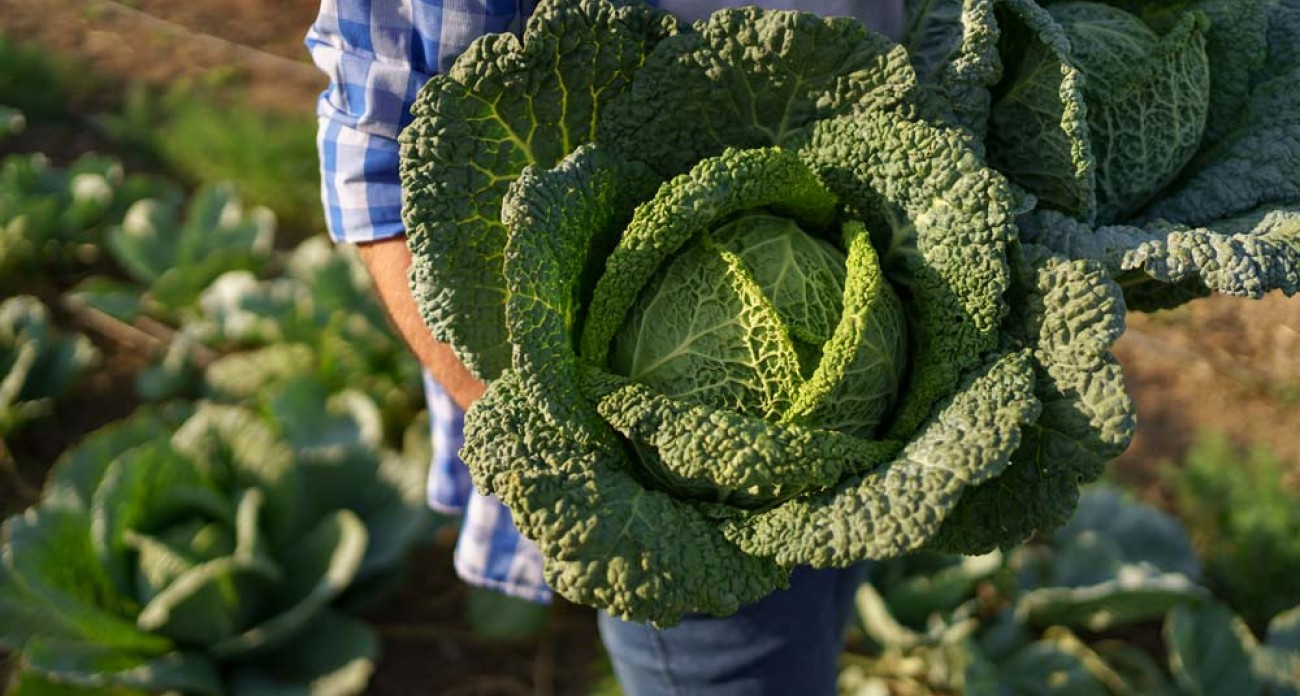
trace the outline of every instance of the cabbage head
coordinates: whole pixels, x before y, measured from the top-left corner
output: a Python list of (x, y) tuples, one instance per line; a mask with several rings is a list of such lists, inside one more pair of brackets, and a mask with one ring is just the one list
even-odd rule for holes
[(785, 585), (795, 565), (837, 566), (929, 548), (973, 553), (1012, 543), (1068, 519), (1083, 483), (1126, 446), (1134, 424), (1120, 371), (1107, 350), (1123, 329), (1123, 297), (1098, 263), (1065, 258), (1016, 240), (1016, 218), (1031, 202), (984, 162), (982, 144), (923, 87), (905, 49), (849, 20), (750, 8), (721, 11), (689, 28), (649, 7), (585, 1), (541, 3), (523, 34), (482, 38), (421, 93), (401, 147), (412, 286), (427, 323), (490, 387), (467, 415), (464, 457), (480, 490), (500, 497), (546, 558), (545, 578), (563, 596), (622, 617), (672, 625), (684, 612), (728, 613)]
[(204, 404), (191, 413), (145, 411), (94, 433), (56, 463), (40, 504), (4, 522), (0, 535), (0, 644), (18, 656), (20, 693), (180, 693), (208, 696), (298, 693), (344, 696), (363, 693), (378, 653), (378, 639), (364, 623), (349, 614), (393, 584), (413, 540), (426, 526), (421, 467), (337, 440), (328, 447), (293, 445), (302, 423), (281, 417), (277, 427), (245, 408)]

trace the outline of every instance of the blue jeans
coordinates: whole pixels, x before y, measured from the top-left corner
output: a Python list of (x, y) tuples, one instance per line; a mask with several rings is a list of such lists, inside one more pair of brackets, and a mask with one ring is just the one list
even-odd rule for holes
[(659, 631), (643, 623), (628, 623), (601, 612), (598, 616), (599, 630), (618, 679), (627, 696), (833, 696), (844, 630), (851, 615), (853, 592), (865, 577), (868, 563), (844, 569), (796, 568), (791, 577), (791, 588), (772, 593), (758, 602), (743, 606), (735, 615), (719, 618), (706, 615), (686, 615), (680, 624)]

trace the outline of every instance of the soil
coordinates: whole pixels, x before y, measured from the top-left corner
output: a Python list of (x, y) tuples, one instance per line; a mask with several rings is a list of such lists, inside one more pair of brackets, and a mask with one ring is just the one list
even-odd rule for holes
[[(1221, 430), (1237, 443), (1269, 446), (1291, 466), (1292, 480), (1300, 476), (1300, 301), (1276, 296), (1257, 301), (1221, 297), (1198, 301), (1182, 309), (1131, 318), (1129, 331), (1116, 347), (1139, 411), (1139, 435), (1129, 452), (1110, 465), (1110, 476), (1137, 487), (1145, 499), (1169, 503), (1161, 472), (1177, 464), (1201, 431)], [(89, 65), (111, 85), (137, 81), (160, 86), (182, 78), (233, 82), (243, 87), (254, 106), (284, 112), (309, 113), (326, 80), (311, 65), (301, 40), (319, 8), (314, 0), (0, 0), (0, 32)], [(384, 656), (370, 693), (397, 696), (496, 694), (582, 694), (600, 654), (590, 611), (560, 603), (549, 628), (535, 641), (502, 646), (477, 639), (462, 619), (464, 588), (451, 570), (448, 540), (418, 553), (410, 581), (388, 609), (371, 617), (384, 639)], [(14, 443), (32, 451), (57, 452), (74, 436), (118, 416), (120, 399), (110, 414), (96, 405), (115, 402), (106, 395), (128, 393), (122, 382), (133, 369), (128, 356), (109, 354), (107, 371), (83, 398), (60, 409), (59, 420), (69, 436), (42, 443)]]
[(234, 84), (246, 89), (248, 100), (256, 107), (282, 112), (311, 113), (327, 80), (312, 64), (302, 41), (320, 6), (316, 0), (122, 0), (0, 0), (0, 30), (13, 40), (31, 42), (55, 54), (75, 59), (79, 64), (88, 65), (111, 84), (139, 82), (163, 86), (181, 79), (203, 81), (208, 84)]
[(1137, 406), (1139, 434), (1129, 451), (1110, 465), (1110, 473), (1119, 480), (1135, 485), (1154, 504), (1168, 504), (1168, 494), (1161, 481), (1161, 470), (1180, 461), (1200, 433), (1219, 431), (1242, 447), (1267, 446), (1290, 468), (1287, 484), (1300, 487), (1300, 298), (1275, 294), (1260, 300), (1225, 297), (1204, 298), (1178, 309), (1149, 315), (1130, 315), (1128, 331), (1115, 348)]

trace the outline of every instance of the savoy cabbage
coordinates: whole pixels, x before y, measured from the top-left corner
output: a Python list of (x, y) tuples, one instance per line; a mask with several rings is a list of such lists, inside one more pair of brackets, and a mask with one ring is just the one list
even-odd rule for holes
[(1109, 347), (1123, 330), (1124, 299), (1101, 264), (1018, 241), (1017, 220), (1035, 201), (988, 164), (975, 112), (948, 99), (929, 79), (974, 94), (985, 83), (957, 74), (941, 50), (929, 71), (913, 66), (912, 53), (851, 20), (745, 8), (720, 12), (690, 28), (649, 7), (586, 1), (541, 3), (522, 36), (496, 35), (476, 41), (449, 71), (424, 87), (403, 140), (404, 211), (413, 255), (412, 286), (429, 325), (490, 388), (467, 416), (464, 457), (480, 490), (500, 496), (546, 557), (546, 579), (564, 596), (620, 615), (670, 624), (686, 612), (727, 613), (784, 585), (795, 565), (836, 566), (928, 548), (973, 553), (1012, 543), (1069, 519), (1081, 484), (1126, 447), (1133, 430), (1132, 408)]

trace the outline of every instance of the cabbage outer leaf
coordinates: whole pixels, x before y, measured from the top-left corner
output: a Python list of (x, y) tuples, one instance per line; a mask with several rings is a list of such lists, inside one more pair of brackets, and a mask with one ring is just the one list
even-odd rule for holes
[(1268, 204), (1289, 204), (1300, 202), (1300, 67), (1265, 80), (1257, 87), (1234, 129), (1220, 141), (1213, 144), (1195, 160), (1180, 183), (1149, 206), (1137, 220), (1163, 219), (1189, 225), (1205, 225), (1221, 219), (1250, 212)]
[(1002, 63), (998, 48), (1001, 30), (996, 18), (997, 0), (923, 0), (909, 3), (916, 6), (909, 15), (909, 28), (903, 42), (908, 48), (913, 65), (923, 83), (943, 97), (942, 110), (952, 112), (951, 120), (982, 140), (986, 130), (991, 106), (990, 88), (1002, 75)]
[(766, 505), (806, 490), (831, 486), (847, 475), (862, 472), (889, 461), (902, 446), (899, 442), (865, 440), (835, 431), (777, 424), (755, 417), (672, 399), (651, 388), (610, 374), (588, 373), (583, 393), (596, 404), (597, 411), (614, 429), (634, 443), (647, 445), (654, 462), (667, 472), (666, 486), (701, 500), (717, 489), (734, 493), (721, 502), (744, 507)]
[(485, 395), (466, 415), (466, 443), (462, 453), (479, 491), (496, 495), (515, 512), (514, 520), (522, 533), (536, 542), (545, 558), (545, 581), (571, 601), (600, 607), (625, 620), (648, 620), (664, 626), (676, 623), (685, 612), (704, 612), (723, 616), (788, 584), (788, 571), (768, 559), (746, 554), (728, 542), (700, 506), (651, 489), (632, 476), (622, 446), (596, 415), (584, 428), (552, 426), (542, 411), (529, 404), (518, 374), (510, 370), (491, 383)]
[(1209, 19), (1209, 27), (1205, 33), (1210, 73), (1210, 99), (1205, 132), (1206, 140), (1212, 142), (1221, 138), (1234, 123), (1249, 97), (1253, 78), (1263, 66), (1268, 56), (1268, 31), (1267, 0), (1100, 0), (1107, 4), (1119, 7), (1139, 17), (1157, 32), (1169, 32), (1187, 12), (1199, 11)]
[(676, 31), (676, 22), (667, 15), (640, 5), (620, 8), (604, 0), (583, 0), (572, 3), (546, 3), (531, 16), (522, 43), (510, 34), (491, 35), (475, 41), (447, 74), (433, 77), (422, 90), (412, 110), (416, 120), (402, 133), (401, 176), (405, 193), (403, 210), (413, 261), (410, 277), (413, 292), (435, 337), (452, 345), (461, 359), (477, 376), (488, 380), (510, 365), (511, 356), (504, 317), (505, 289), (501, 254), (507, 238), (499, 212), (510, 183), (531, 163), (548, 168), (581, 144), (592, 141), (597, 118), (607, 102), (624, 89), (654, 43)]
[(1001, 473), (1020, 440), (1020, 429), (1035, 421), (1040, 407), (1033, 395), (1033, 374), (1026, 351), (999, 357), (973, 377), (965, 381), (931, 421), (924, 425), (893, 462), (862, 475), (848, 478), (830, 491), (797, 498), (774, 508), (724, 522), (726, 536), (748, 553), (770, 557), (783, 565), (844, 566), (865, 558), (890, 558), (919, 548), (929, 541), (967, 487), (979, 484)]
[(901, 42), (907, 49), (909, 58), (920, 82), (927, 84), (936, 84), (959, 49), (966, 27), (972, 23), (968, 16), (971, 3), (966, 0), (906, 0), (905, 7), (908, 20)]
[(915, 87), (915, 77), (904, 49), (884, 37), (870, 32), (859, 22), (846, 18), (819, 18), (807, 13), (778, 12), (749, 7), (718, 11), (695, 26), (696, 32), (680, 34), (663, 42), (648, 58), (629, 91), (611, 104), (598, 127), (598, 140), (631, 159), (646, 163), (667, 177), (683, 172), (701, 160), (721, 153), (727, 148), (793, 147), (807, 138), (809, 127), (818, 121), (858, 109), (879, 108), (900, 102)]
[(1017, 199), (1005, 180), (981, 161), (967, 133), (909, 118), (895, 110), (876, 110), (820, 122), (802, 156), (830, 189), (854, 209), (865, 211), (898, 211), (888, 219), (899, 221), (903, 228), (883, 232), (910, 238), (898, 244), (915, 248), (915, 253), (902, 256), (904, 268), (885, 270), (910, 288), (910, 297), (904, 302), (913, 348), (909, 382), (887, 428), (887, 437), (905, 439), (927, 420), (934, 405), (955, 391), (964, 373), (981, 366), (982, 356), (996, 346), (998, 328), (1006, 309), (1002, 298), (1010, 280), (1005, 251), (1013, 234), (1012, 215)]
[(1072, 57), (1069, 37), (1050, 14), (1031, 0), (999, 0), (1002, 11), (998, 16), (1004, 46), (1017, 46), (1022, 55), (1018, 71), (1005, 76), (1008, 81), (993, 98), (986, 141), (990, 164), (1036, 196), (1042, 204), (1090, 221), (1097, 213), (1097, 174), (1083, 89), (1083, 75)]
[(1017, 283), (1011, 294), (1014, 299), (1008, 339), (1031, 350), (1035, 394), (1042, 406), (1039, 418), (1025, 429), (1009, 466), (999, 478), (967, 490), (930, 545), (937, 550), (974, 555), (1025, 541), (1035, 530), (1055, 528), (1067, 521), (1077, 505), (1080, 485), (1098, 478), (1106, 462), (1125, 451), (1135, 431), (1134, 407), (1124, 387), (1121, 367), (1108, 350), (1124, 331), (1124, 301), (1119, 288), (1096, 262), (1068, 260), (1035, 245), (1024, 245), (1017, 264)]
[(1294, 40), (1300, 30), (1300, 0), (1265, 0), (1268, 31), (1267, 37), (1268, 55), (1264, 71), (1265, 75), (1280, 75), (1300, 67), (1300, 44)]
[(1143, 311), (1171, 307), (1212, 292), (1255, 299), (1277, 289), (1290, 296), (1300, 291), (1300, 208), (1290, 206), (1263, 210), (1199, 227), (1156, 221), (1142, 226), (1116, 225), (1092, 229), (1051, 211), (1038, 211), (1021, 222), (1025, 238), (1056, 249), (1070, 258), (1090, 258), (1100, 260), (1114, 277), (1126, 280), (1126, 297), (1131, 308)]

